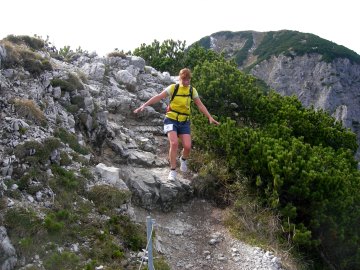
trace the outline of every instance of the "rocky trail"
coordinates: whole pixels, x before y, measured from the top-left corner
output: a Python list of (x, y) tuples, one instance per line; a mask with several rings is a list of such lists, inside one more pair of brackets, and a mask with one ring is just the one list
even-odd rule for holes
[(251, 270), (255, 269), (259, 270), (282, 269), (280, 259), (274, 256), (271, 252), (265, 251), (259, 248), (250, 246), (234, 238), (230, 233), (228, 229), (224, 226), (225, 210), (215, 207), (209, 202), (205, 200), (197, 198), (193, 198), (186, 202), (181, 204), (169, 212), (165, 212), (157, 210), (149, 211), (139, 207), (132, 207), (131, 211), (134, 220), (141, 223), (145, 221), (148, 215), (155, 220), (155, 228), (154, 249), (159, 253), (164, 255), (172, 270), (189, 269), (196, 270), (225, 269), (223, 270), (247, 269)]
[[(149, 168), (136, 168), (132, 167), (133, 173), (132, 181), (125, 181), (133, 192), (137, 207), (133, 204), (130, 208), (129, 212), (133, 220), (143, 224), (148, 216), (155, 220), (155, 226), (154, 250), (164, 256), (172, 270), (188, 269), (193, 270), (210, 270), (215, 269), (233, 270), (237, 269), (248, 270), (282, 270), (281, 260), (270, 252), (259, 248), (250, 246), (236, 239), (230, 233), (224, 224), (226, 209), (218, 208), (208, 201), (194, 196), (192, 186), (193, 172), (183, 173), (178, 172), (177, 178), (175, 182), (167, 180), (168, 171), (167, 158), (168, 144), (166, 136), (154, 136), (157, 147), (157, 163), (162, 165)], [(141, 191), (133, 184), (136, 180), (143, 184)], [(146, 177), (151, 176), (152, 181), (143, 181)], [(144, 191), (144, 186), (151, 187), (151, 190)], [(126, 167), (121, 170), (127, 171)]]

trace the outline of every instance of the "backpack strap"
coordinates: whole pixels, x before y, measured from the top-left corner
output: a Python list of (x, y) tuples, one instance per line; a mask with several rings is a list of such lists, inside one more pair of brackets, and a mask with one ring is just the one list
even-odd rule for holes
[[(179, 88), (179, 84), (175, 84), (174, 91), (172, 96), (170, 102), (171, 103), (177, 94)], [(192, 100), (193, 89), (191, 85), (190, 84), (189, 95), (177, 95), (180, 96), (190, 96)]]
[(175, 97), (177, 93), (179, 88), (179, 84), (175, 84), (174, 91), (170, 101), (170, 104), (174, 98)]

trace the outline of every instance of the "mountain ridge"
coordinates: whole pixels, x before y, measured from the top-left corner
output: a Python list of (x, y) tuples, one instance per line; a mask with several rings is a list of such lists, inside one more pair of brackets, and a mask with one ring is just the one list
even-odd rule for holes
[[(286, 30), (266, 32), (244, 31), (235, 32), (223, 31), (215, 33), (200, 39), (197, 43), (204, 47), (223, 54), (228, 59), (234, 60), (237, 64), (239, 69), (251, 74), (263, 81), (271, 88), (283, 95), (289, 96), (295, 95), (305, 107), (313, 107), (317, 110), (324, 110), (334, 117), (337, 121), (342, 122), (344, 126), (356, 133), (359, 146), (360, 144), (360, 112), (359, 108), (360, 100), (360, 55), (345, 47), (324, 39), (312, 34)], [(356, 154), (356, 158), (360, 160), (360, 148)]]
[[(296, 31), (286, 30), (270, 31), (265, 32), (249, 31), (240, 31), (236, 32), (228, 31), (221, 31), (214, 33), (209, 36), (204, 37), (194, 43), (198, 43), (204, 48), (214, 50), (219, 53), (224, 53), (225, 57), (233, 59), (241, 69), (247, 68), (251, 69), (251, 65), (255, 65), (260, 62), (268, 59), (273, 55), (283, 54), (289, 56), (301, 56), (306, 53), (317, 53), (323, 55), (323, 59), (328, 62), (338, 58), (346, 58), (355, 63), (360, 64), (360, 55), (344, 46), (332, 42), (310, 33), (304, 33)], [(251, 58), (257, 58), (257, 62), (251, 63), (253, 61), (245, 61)]]

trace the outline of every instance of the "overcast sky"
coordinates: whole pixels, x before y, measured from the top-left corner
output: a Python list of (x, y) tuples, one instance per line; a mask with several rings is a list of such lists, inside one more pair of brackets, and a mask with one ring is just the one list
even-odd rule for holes
[(252, 30), (261, 32), (265, 31), (292, 30), (314, 34), (348, 48), (360, 54), (359, 16), (360, 4), (354, 0), (215, 0), (103, 0), (99, 1), (87, 0), (62, 0), (58, 1), (44, 0), (5, 0), (0, 3), (0, 40), (10, 34), (32, 36), (36, 34), (48, 39), (59, 49), (69, 44), (74, 51), (78, 46), (90, 52), (95, 51), (102, 56), (116, 49), (127, 51), (132, 51), (143, 43), (149, 44), (156, 39), (161, 42), (166, 39), (186, 41), (187, 46), (203, 37), (219, 31), (241, 31)]

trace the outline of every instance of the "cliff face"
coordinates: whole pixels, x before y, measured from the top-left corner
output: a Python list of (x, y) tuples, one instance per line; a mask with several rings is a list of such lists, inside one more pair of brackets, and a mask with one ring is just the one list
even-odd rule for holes
[[(328, 112), (345, 126), (352, 129), (357, 135), (359, 145), (360, 143), (360, 66), (356, 61), (352, 61), (351, 57), (335, 57), (330, 61), (325, 61), (321, 49), (313, 47), (315, 52), (301, 53), (297, 53), (295, 49), (289, 48), (280, 53), (261, 58), (260, 48), (264, 42), (267, 33), (251, 32), (220, 32), (210, 36), (208, 47), (218, 52), (222, 52), (226, 57), (234, 59), (239, 65), (239, 69), (246, 69), (254, 76), (264, 81), (273, 89), (283, 95), (293, 95), (297, 96), (304, 106), (308, 107), (312, 106), (316, 109), (322, 109)], [(358, 149), (357, 158), (360, 158), (360, 152)], [(271, 49), (279, 53), (276, 47)], [(279, 46), (275, 41), (273, 46)], [(203, 45), (207, 43), (202, 39)], [(306, 39), (299, 42), (306, 42)]]

